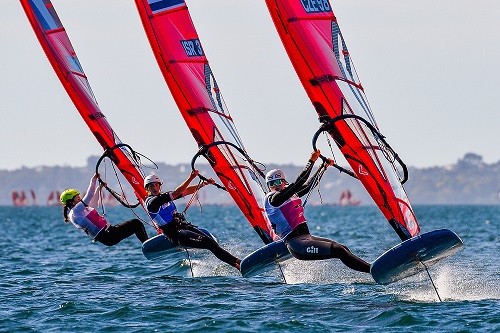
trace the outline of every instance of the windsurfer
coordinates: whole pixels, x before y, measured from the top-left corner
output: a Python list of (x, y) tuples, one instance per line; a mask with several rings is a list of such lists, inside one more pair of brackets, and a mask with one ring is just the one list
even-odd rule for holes
[(138, 239), (143, 243), (148, 239), (147, 233), (141, 221), (137, 219), (132, 219), (116, 225), (112, 225), (99, 215), (95, 208), (91, 207), (96, 205), (99, 197), (97, 194), (103, 184), (96, 186), (96, 182), (100, 175), (96, 174), (91, 179), (85, 196), (82, 199), (79, 192), (74, 189), (67, 189), (61, 194), (60, 199), (64, 206), (63, 213), (65, 223), (70, 221), (79, 229), (81, 229), (96, 240), (105, 245), (110, 246), (116, 245), (122, 240), (135, 234)]
[[(198, 189), (198, 185), (189, 185), (199, 173), (196, 169), (190, 173), (188, 178), (173, 191), (161, 192), (162, 181), (157, 175), (150, 175), (145, 178), (144, 182), (144, 186), (148, 195), (145, 201), (146, 208), (149, 214), (159, 227), (165, 236), (175, 244), (187, 247), (207, 249), (211, 251), (217, 258), (239, 270), (240, 260), (219, 246), (217, 242), (193, 225), (187, 222), (183, 214), (178, 212), (176, 206), (173, 201), (193, 193)], [(212, 178), (201, 183), (201, 187), (214, 182)]]
[(308, 162), (305, 167), (293, 183), (288, 184), (282, 170), (276, 169), (269, 171), (266, 175), (266, 182), (270, 189), (265, 201), (266, 212), (273, 227), (278, 235), (283, 238), (291, 254), (296, 258), (302, 260), (317, 260), (333, 258), (338, 258), (347, 266), (352, 269), (363, 272), (369, 273), (370, 269), (370, 264), (352, 254), (347, 247), (332, 240), (324, 238), (317, 237), (310, 234), (304, 214), (301, 197), (308, 193), (312, 187), (317, 184), (316, 179), (321, 176), (328, 166), (333, 165), (333, 161), (329, 159), (323, 162), (313, 176), (308, 179), (314, 165), (320, 154), (319, 150), (312, 153)]

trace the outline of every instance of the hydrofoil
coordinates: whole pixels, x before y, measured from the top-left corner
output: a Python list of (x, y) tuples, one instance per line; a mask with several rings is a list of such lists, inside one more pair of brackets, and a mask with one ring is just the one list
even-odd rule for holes
[[(163, 234), (160, 234), (156, 236), (149, 239), (143, 243), (142, 247), (142, 251), (144, 255), (147, 259), (152, 260), (160, 259), (170, 254), (181, 251), (184, 248), (177, 246), (173, 243)], [(216, 241), (218, 240), (206, 229), (198, 228), (203, 232)]]
[(243, 277), (252, 277), (273, 269), (281, 262), (291, 258), (292, 256), (289, 252), (284, 240), (279, 240), (266, 245), (242, 259), (240, 266), (240, 270)]
[(436, 230), (411, 238), (388, 250), (373, 262), (370, 269), (370, 273), (375, 281), (380, 284), (389, 284), (424, 271), (442, 260), (459, 252), (464, 246), (463, 242), (457, 234), (450, 230), (446, 229)]

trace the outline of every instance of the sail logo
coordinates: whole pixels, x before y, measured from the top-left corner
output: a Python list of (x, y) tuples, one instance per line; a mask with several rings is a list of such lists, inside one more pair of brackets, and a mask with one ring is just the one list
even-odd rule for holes
[(301, 3), (304, 9), (307, 13), (328, 12), (332, 12), (331, 7), (328, 0), (301, 0)]
[(413, 231), (416, 227), (416, 222), (410, 209), (406, 208), (404, 207), (405, 206), (401, 207), (404, 212), (405, 210), (404, 216), (405, 214), (405, 220), (407, 227), (410, 231)]
[(188, 57), (204, 56), (204, 53), (200, 43), (199, 39), (193, 39), (189, 40), (182, 40), (180, 41)]
[(233, 182), (231, 181), (229, 181), (227, 185), (227, 189), (228, 188), (232, 190), (237, 190), (237, 189)]
[(311, 246), (307, 248), (306, 251), (308, 253), (318, 254), (318, 248), (314, 247), (315, 246)]
[(365, 176), (367, 176), (370, 174), (362, 167), (364, 166), (360, 165), (359, 164), (358, 173)]

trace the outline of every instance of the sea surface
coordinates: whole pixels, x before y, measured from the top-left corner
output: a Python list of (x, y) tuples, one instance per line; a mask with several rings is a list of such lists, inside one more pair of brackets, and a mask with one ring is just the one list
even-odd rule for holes
[[(443, 301), (439, 302), (435, 291), (425, 273), (385, 286), (376, 284), (369, 275), (349, 270), (337, 259), (309, 262), (292, 259), (282, 265), (283, 274), (278, 270), (250, 279), (243, 278), (236, 269), (218, 261), (209, 251), (189, 250), (190, 260), (184, 251), (158, 261), (149, 261), (143, 256), (139, 242), (134, 236), (113, 247), (91, 242), (90, 238), (70, 224), (63, 223), (60, 207), (0, 207), (1, 252), (0, 269), (0, 332), (378, 332), (500, 332), (500, 206), (415, 206), (415, 210), (423, 232), (444, 228), (452, 229), (463, 239), (465, 246), (461, 252), (430, 269), (431, 276)], [(360, 207), (306, 206), (306, 216), (313, 234), (333, 239), (349, 247), (354, 253), (371, 262), (391, 247), (398, 244), (398, 238), (376, 207)], [(186, 216), (195, 224), (210, 230), (224, 247), (239, 257), (244, 257), (261, 246), (261, 241), (236, 207), (203, 206), (190, 208)], [(127, 208), (109, 207), (105, 211), (107, 219), (114, 224), (135, 216)], [(155, 234), (154, 228), (147, 226), (150, 237)]]

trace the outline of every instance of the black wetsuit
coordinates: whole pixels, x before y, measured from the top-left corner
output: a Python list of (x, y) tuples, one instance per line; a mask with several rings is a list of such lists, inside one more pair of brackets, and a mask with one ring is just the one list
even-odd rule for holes
[[(332, 240), (311, 235), (305, 221), (296, 226), (289, 234), (285, 236), (285, 241), (290, 252), (295, 258), (302, 260), (317, 260), (333, 258), (338, 258), (347, 266), (355, 270), (368, 273), (370, 270), (370, 265), (350, 252), (347, 247)], [(298, 197), (302, 197), (310, 191), (312, 186), (316, 186), (315, 181), (316, 176), (321, 177), (327, 166), (323, 163), (313, 176), (308, 181), (308, 178), (313, 168), (314, 162), (310, 160), (294, 182), (290, 184), (282, 191), (276, 192), (268, 197), (269, 203), (274, 207), (278, 207), (282, 205), (296, 193)], [(303, 212), (302, 207), (296, 207), (298, 212)]]
[(131, 236), (135, 234), (138, 239), (143, 243), (148, 239), (147, 233), (143, 224), (140, 220), (136, 219), (132, 219), (116, 225), (113, 225), (106, 229), (101, 230), (94, 239), (107, 246), (112, 246), (118, 244), (122, 240)]
[[(218, 259), (229, 264), (230, 265), (236, 267), (240, 260), (219, 246), (217, 242), (196, 227), (185, 220), (184, 216), (176, 211), (174, 205), (174, 209), (171, 214), (172, 220), (165, 224), (160, 226), (160, 228), (166, 237), (175, 244), (186, 247), (206, 249), (210, 250)], [(148, 212), (159, 212), (163, 205), (173, 201), (179, 198), (171, 199), (171, 192), (166, 193), (162, 193), (155, 197), (150, 197), (146, 200)]]

